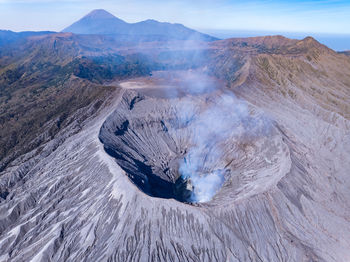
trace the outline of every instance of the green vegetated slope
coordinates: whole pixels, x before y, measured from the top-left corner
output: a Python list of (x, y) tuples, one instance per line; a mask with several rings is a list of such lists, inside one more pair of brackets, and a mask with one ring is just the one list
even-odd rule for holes
[[(70, 34), (56, 34), (29, 38), (19, 43), (3, 47), (0, 51), (0, 170), (18, 156), (35, 148), (54, 137), (58, 131), (68, 124), (68, 117), (79, 109), (95, 103), (96, 110), (108, 94), (113, 91), (113, 87), (107, 87), (102, 85), (105, 81), (118, 78), (124, 78), (147, 74), (151, 71), (136, 55), (128, 57), (117, 55), (103, 54), (91, 57), (84, 55), (90, 51), (88, 46), (83, 46)], [(95, 53), (100, 52), (96, 48)], [(42, 135), (45, 131), (46, 135)]]

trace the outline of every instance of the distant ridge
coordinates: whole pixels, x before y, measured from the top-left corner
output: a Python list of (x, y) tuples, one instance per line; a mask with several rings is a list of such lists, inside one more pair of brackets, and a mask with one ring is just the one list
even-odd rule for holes
[(338, 53), (343, 54), (344, 54), (348, 56), (350, 56), (350, 50), (348, 51), (342, 51)]
[(242, 52), (242, 51), (258, 53), (285, 54), (300, 54), (308, 52), (314, 50), (318, 50), (318, 52), (335, 52), (335, 51), (320, 43), (314, 38), (309, 36), (301, 40), (287, 38), (283, 36), (279, 35), (273, 36), (263, 36), (243, 38), (232, 38), (218, 41), (213, 44), (217, 46), (222, 48), (229, 47), (232, 49), (237, 48)]
[(118, 35), (141, 36), (143, 37), (148, 36), (150, 40), (191, 40), (212, 41), (219, 40), (216, 38), (196, 31), (179, 24), (174, 24), (163, 22), (159, 22), (155, 20), (148, 20), (136, 23), (128, 23), (116, 17), (110, 13), (102, 9), (96, 9), (91, 12), (70, 26), (62, 30), (62, 32), (69, 32), (77, 34), (88, 34), (111, 35)]
[(54, 34), (56, 32), (46, 31), (37, 32), (29, 31), (19, 32), (15, 32), (8, 30), (0, 30), (0, 46), (7, 45), (11, 44), (22, 39), (33, 36), (37, 36), (50, 34)]

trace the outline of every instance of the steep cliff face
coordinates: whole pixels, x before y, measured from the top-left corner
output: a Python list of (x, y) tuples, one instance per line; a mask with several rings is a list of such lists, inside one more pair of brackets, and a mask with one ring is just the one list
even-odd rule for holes
[[(299, 41), (271, 37), (266, 39), (229, 40), (215, 43), (207, 49), (212, 65), (204, 65), (200, 70), (222, 79), (216, 88), (194, 93), (181, 89), (183, 81), (172, 81), (170, 86), (151, 80), (159, 75), (125, 82), (99, 108), (78, 124), (74, 121), (61, 130), (55, 138), (46, 144), (34, 160), (31, 152), (21, 157), (1, 173), (1, 185), (14, 184), (0, 203), (0, 260), (9, 261), (348, 261), (350, 257), (350, 201), (348, 170), (350, 166), (350, 126), (347, 103), (349, 99), (349, 59), (328, 49), (311, 39)], [(198, 157), (205, 160), (202, 175), (209, 170), (224, 170), (225, 180), (211, 200), (190, 204), (173, 194), (165, 196), (161, 194), (169, 184), (172, 191), (176, 190), (176, 181), (182, 174), (179, 166), (193, 149), (201, 147), (203, 141), (214, 142), (208, 151), (200, 150)], [(203, 131), (200, 126), (218, 136), (198, 141), (195, 131)], [(159, 96), (160, 90), (174, 90), (175, 82), (181, 91)], [(226, 135), (219, 135), (212, 126), (218, 122)], [(236, 111), (243, 117), (235, 118), (235, 130), (230, 124)], [(212, 108), (221, 113), (210, 119)], [(220, 157), (210, 158), (220, 147)], [(76, 119), (86, 108), (71, 117)]]

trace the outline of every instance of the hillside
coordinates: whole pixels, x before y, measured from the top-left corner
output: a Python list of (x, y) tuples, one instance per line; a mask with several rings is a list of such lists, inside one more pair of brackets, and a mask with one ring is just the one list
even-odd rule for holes
[(45, 31), (39, 32), (29, 32), (31, 31), (25, 32), (21, 32), (17, 33), (12, 31), (6, 30), (0, 30), (0, 47), (6, 45), (12, 44), (17, 42), (28, 38), (34, 36), (38, 36), (42, 35), (53, 34), (54, 32)]
[(317, 110), (309, 106), (314, 103), (310, 103), (309, 99), (328, 112), (334, 112), (347, 119), (350, 119), (350, 108), (348, 102), (350, 98), (349, 80), (350, 76), (350, 60), (319, 43), (314, 39), (310, 37), (300, 40), (292, 40), (279, 36), (274, 36), (270, 37), (262, 37), (242, 39), (230, 39), (217, 42), (212, 45), (215, 52), (214, 56), (216, 68), (213, 69), (216, 75), (227, 80), (230, 84), (231, 88), (254, 88), (258, 93), (270, 94), (277, 102), (281, 99), (289, 99), (309, 110)]
[[(52, 34), (25, 39), (19, 43), (0, 49), (1, 56), (0, 61), (0, 161), (0, 170), (4, 169), (10, 162), (20, 155), (36, 148), (52, 139), (58, 132), (72, 120), (67, 120), (79, 109), (92, 106), (94, 102), (99, 106), (106, 95), (110, 93), (114, 88), (100, 86), (106, 81), (114, 79), (120, 79), (135, 76), (149, 74), (150, 70), (143, 60), (136, 55), (131, 57), (116, 55), (111, 55), (88, 57), (83, 54), (89, 54), (89, 48), (81, 44), (70, 34)], [(46, 126), (46, 130), (42, 134), (41, 127)]]

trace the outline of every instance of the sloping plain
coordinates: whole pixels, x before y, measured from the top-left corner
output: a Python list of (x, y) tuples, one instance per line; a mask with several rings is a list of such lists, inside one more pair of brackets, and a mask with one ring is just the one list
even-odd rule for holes
[[(350, 58), (342, 54), (338, 54), (310, 38), (299, 41), (278, 36), (243, 39), (231, 39), (209, 43), (176, 45), (169, 49), (170, 43), (154, 44), (142, 49), (127, 50), (110, 45), (109, 52), (106, 47), (108, 40), (95, 39), (88, 48), (86, 39), (72, 35), (57, 35), (35, 40), (37, 45), (49, 41), (49, 55), (70, 46), (79, 46), (79, 52), (73, 52), (79, 59), (78, 68), (91, 72), (120, 72), (105, 67), (95, 59), (97, 54), (105, 59), (117, 54), (124, 57), (142, 57), (147, 69), (135, 75), (146, 75), (155, 70), (197, 70), (219, 80), (223, 85), (220, 90), (209, 93), (176, 97), (155, 97), (139, 90), (130, 90), (117, 86), (106, 96), (97, 96), (102, 102), (97, 108), (93, 106), (94, 99), (86, 106), (69, 113), (65, 125), (39, 147), (11, 161), (1, 173), (0, 182), (1, 193), (0, 212), (0, 261), (7, 261), (346, 261), (350, 260), (350, 181), (348, 176), (350, 168), (350, 107)], [(111, 156), (107, 154), (99, 138), (103, 126), (120, 116), (138, 119), (136, 123), (144, 126), (145, 133), (135, 128), (128, 130), (128, 139), (133, 142), (133, 133), (144, 135), (136, 145), (147, 153), (147, 148), (152, 148), (165, 137), (160, 131), (162, 127), (154, 119), (170, 118), (168, 104), (178, 104), (193, 97), (191, 102), (205, 103), (205, 97), (214, 98), (221, 92), (233, 92), (237, 98), (245, 101), (252, 112), (262, 113), (270, 119), (274, 130), (271, 134), (248, 141), (234, 158), (235, 171), (230, 176), (232, 182), (225, 185), (211, 202), (200, 204), (187, 204), (171, 199), (151, 197), (140, 190)], [(93, 85), (94, 76), (73, 72), (70, 77)], [(112, 83), (118, 75), (97, 74), (101, 80)], [(268, 158), (263, 146), (274, 144), (279, 145), (270, 150), (271, 154)], [(7, 72), (12, 61), (8, 58), (3, 63), (2, 72)], [(141, 96), (145, 98), (132, 106), (129, 101)], [(68, 85), (68, 89), (80, 90), (81, 85)], [(57, 37), (61, 42), (72, 41), (57, 48)], [(44, 124), (37, 135), (47, 131)], [(105, 88), (96, 83), (94, 88)], [(25, 61), (34, 61), (32, 56)]]

